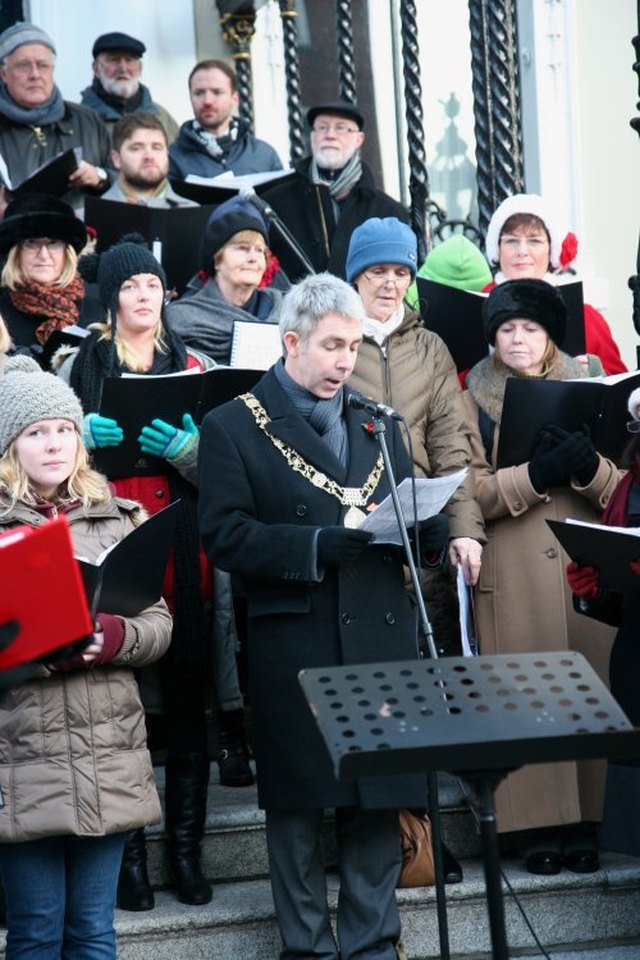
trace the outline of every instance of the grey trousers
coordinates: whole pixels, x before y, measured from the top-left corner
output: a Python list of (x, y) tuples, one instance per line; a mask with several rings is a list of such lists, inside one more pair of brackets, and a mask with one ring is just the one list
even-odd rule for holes
[(395, 946), (400, 937), (400, 921), (395, 892), (401, 861), (398, 814), (395, 810), (366, 810), (350, 807), (336, 809), (336, 834), (338, 849), (339, 888), (335, 937), (330, 922), (325, 871), (320, 844), (324, 810), (266, 811), (266, 831), (272, 891), (283, 946), (279, 960), (398, 960)]

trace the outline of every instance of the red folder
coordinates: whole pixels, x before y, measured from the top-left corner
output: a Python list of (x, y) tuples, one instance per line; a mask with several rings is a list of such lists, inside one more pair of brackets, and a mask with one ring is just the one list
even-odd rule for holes
[(19, 633), (10, 645), (0, 653), (0, 669), (5, 669), (43, 657), (60, 648), (92, 634), (93, 626), (81, 573), (74, 555), (67, 521), (63, 516), (35, 528), (24, 526), (17, 527), (0, 536), (0, 624), (15, 620), (19, 626)]

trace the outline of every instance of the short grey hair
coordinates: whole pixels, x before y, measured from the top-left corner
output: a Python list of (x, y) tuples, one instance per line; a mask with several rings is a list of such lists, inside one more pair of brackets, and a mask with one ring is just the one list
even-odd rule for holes
[(296, 332), (305, 345), (321, 320), (329, 314), (335, 313), (362, 322), (365, 317), (364, 305), (356, 290), (343, 280), (327, 272), (308, 276), (294, 286), (285, 294), (280, 312), (279, 327), (281, 340), (288, 331)]

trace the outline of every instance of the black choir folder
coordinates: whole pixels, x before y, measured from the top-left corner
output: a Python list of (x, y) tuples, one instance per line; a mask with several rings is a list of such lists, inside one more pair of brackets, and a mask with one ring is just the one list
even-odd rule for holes
[(640, 590), (640, 578), (630, 569), (629, 562), (640, 559), (640, 528), (629, 528), (611, 527), (576, 520), (558, 521), (547, 519), (547, 523), (570, 558), (582, 566), (593, 566), (598, 570), (602, 584), (606, 588), (617, 592), (634, 591)]
[(94, 617), (98, 612), (109, 613), (125, 617), (133, 617), (156, 602), (161, 596), (168, 555), (172, 543), (181, 501), (176, 501), (157, 513), (151, 516), (108, 550), (95, 562), (81, 558), (77, 558), (91, 610)]
[(11, 183), (5, 162), (0, 163), (0, 176), (11, 193), (13, 198), (21, 197), (30, 193), (37, 193), (61, 197), (69, 188), (69, 177), (77, 169), (82, 156), (82, 148), (70, 148), (58, 154), (38, 168), (20, 183)]
[(200, 241), (213, 206), (187, 206), (168, 208), (155, 207), (87, 196), (85, 200), (85, 223), (97, 231), (97, 250), (101, 253), (127, 234), (138, 233), (146, 240), (148, 246), (165, 269), (169, 287), (174, 288), (181, 294), (198, 269), (200, 260)]
[(539, 431), (550, 424), (555, 424), (571, 432), (587, 426), (596, 449), (602, 455), (617, 462), (629, 437), (625, 426), (629, 419), (627, 403), (630, 392), (640, 385), (640, 370), (629, 373), (594, 379), (568, 380), (563, 381), (509, 378), (506, 385), (500, 431), (497, 462), (498, 468), (526, 462), (530, 459)]
[[(468, 370), (487, 355), (489, 348), (484, 335), (482, 308), (487, 295), (459, 289), (424, 278), (417, 277), (417, 285), (420, 302), (420, 311), (426, 327), (439, 335), (448, 347), (458, 371)], [(582, 283), (578, 281), (557, 286), (567, 308), (567, 326), (561, 349), (573, 357), (585, 353), (584, 310)]]
[(157, 418), (181, 428), (183, 414), (190, 413), (197, 425), (209, 410), (253, 388), (262, 375), (263, 371), (218, 367), (202, 372), (191, 372), (154, 376), (124, 376), (104, 379), (99, 414), (116, 420), (124, 432), (123, 442), (116, 447), (97, 448), (92, 452), (96, 468), (110, 478), (140, 475), (155, 475), (167, 473), (168, 465), (164, 459), (143, 453), (138, 442), (142, 428)]
[(0, 669), (4, 670), (25, 663), (44, 658), (63, 647), (89, 637), (93, 632), (93, 624), (78, 563), (75, 560), (67, 521), (63, 516), (34, 528), (23, 526), (13, 528), (0, 537), (0, 623), (17, 622), (19, 633), (8, 647), (0, 652)]

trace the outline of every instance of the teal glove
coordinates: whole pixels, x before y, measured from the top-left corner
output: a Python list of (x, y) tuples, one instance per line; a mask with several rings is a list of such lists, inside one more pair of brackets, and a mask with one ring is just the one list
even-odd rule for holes
[(177, 428), (160, 419), (154, 419), (151, 425), (143, 427), (141, 434), (137, 439), (143, 452), (165, 458), (169, 461), (177, 461), (184, 457), (188, 451), (192, 449), (198, 439), (199, 431), (190, 414), (184, 413), (182, 421), (182, 429)]
[(84, 416), (82, 435), (87, 449), (118, 446), (122, 441), (124, 436), (122, 429), (116, 421), (96, 413), (89, 413)]

